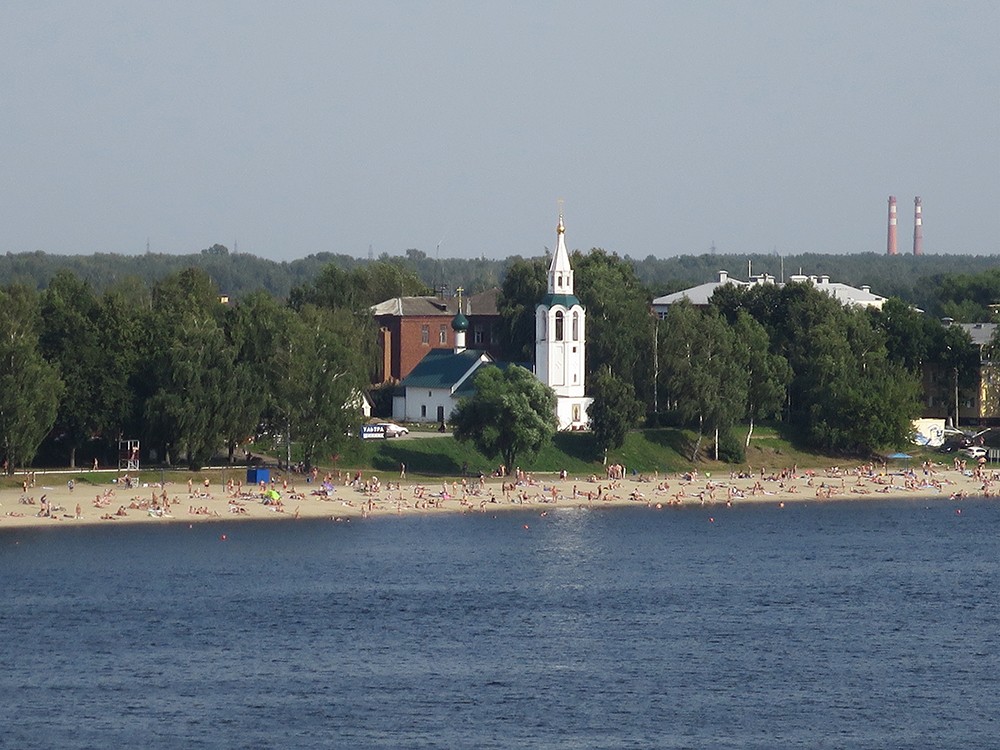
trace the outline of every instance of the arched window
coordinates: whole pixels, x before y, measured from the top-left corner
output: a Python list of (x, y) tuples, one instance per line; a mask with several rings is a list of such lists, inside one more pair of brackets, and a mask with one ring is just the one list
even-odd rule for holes
[(574, 311), (572, 319), (572, 338), (575, 342), (579, 340), (579, 313)]
[(557, 311), (555, 315), (555, 326), (554, 341), (562, 341), (564, 338), (564, 313), (561, 311)]

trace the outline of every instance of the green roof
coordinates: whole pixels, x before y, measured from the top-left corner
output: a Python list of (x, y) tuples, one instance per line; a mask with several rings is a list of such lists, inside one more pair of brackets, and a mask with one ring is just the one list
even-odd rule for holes
[(479, 360), (485, 353), (480, 350), (467, 350), (457, 353), (450, 349), (432, 349), (399, 385), (403, 388), (410, 387), (436, 389), (451, 388), (476, 366)]
[(576, 296), (571, 294), (546, 294), (542, 299), (539, 304), (549, 307), (560, 305), (568, 309), (576, 305), (582, 305)]

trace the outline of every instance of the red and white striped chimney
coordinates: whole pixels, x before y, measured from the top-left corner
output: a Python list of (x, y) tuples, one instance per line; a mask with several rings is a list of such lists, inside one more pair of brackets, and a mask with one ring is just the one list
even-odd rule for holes
[(898, 255), (897, 242), (897, 216), (896, 197), (891, 195), (888, 197), (888, 222), (887, 245), (887, 255)]
[(914, 223), (913, 246), (913, 256), (919, 256), (923, 254), (922, 245), (922, 208), (921, 199), (918, 195), (914, 200)]

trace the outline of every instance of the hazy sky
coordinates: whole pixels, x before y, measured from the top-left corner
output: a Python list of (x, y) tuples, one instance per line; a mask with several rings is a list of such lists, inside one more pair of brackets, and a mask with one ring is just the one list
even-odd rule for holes
[(271, 259), (290, 260), (323, 250), (360, 256), (415, 248), (444, 257), (539, 255), (554, 244), (558, 199), (563, 199), (570, 248), (598, 247), (635, 257), (717, 252), (885, 252), (887, 195), (899, 197), (899, 249), (911, 248), (913, 195), (923, 198), (925, 252), (1000, 253), (1000, 1), (722, 2), (537, 2), (184, 2), (7, 0), (0, 7), (0, 252), (145, 252), (193, 253), (216, 242)]

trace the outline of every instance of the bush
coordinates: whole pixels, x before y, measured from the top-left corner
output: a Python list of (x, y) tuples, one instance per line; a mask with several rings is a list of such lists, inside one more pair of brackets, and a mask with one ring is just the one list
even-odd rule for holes
[(745, 448), (743, 442), (736, 433), (735, 429), (720, 432), (719, 437), (718, 451), (720, 460), (732, 464), (740, 464), (744, 462), (746, 457)]

